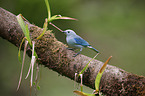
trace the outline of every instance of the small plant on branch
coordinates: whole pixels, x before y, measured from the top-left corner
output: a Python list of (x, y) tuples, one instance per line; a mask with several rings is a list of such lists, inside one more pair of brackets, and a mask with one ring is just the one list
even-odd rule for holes
[[(98, 94), (99, 96), (104, 96), (100, 93), (100, 91), (99, 91), (99, 84), (100, 84), (100, 80), (101, 80), (102, 75), (109, 61), (110, 61), (110, 59), (113, 57), (111, 55), (103, 65), (101, 68), (96, 77), (96, 80), (95, 80), (95, 90), (94, 90), (93, 94), (85, 93), (85, 92), (82, 92), (82, 88), (81, 88), (81, 91), (78, 91), (76, 90), (74, 91), (75, 94), (79, 95), (79, 96), (97, 96)], [(82, 87), (82, 86), (81, 87)]]
[(45, 20), (43, 27), (43, 31), (39, 37), (36, 38), (39, 39), (43, 36), (47, 29), (48, 24), (51, 24), (52, 25), (51, 21), (52, 23), (52, 21), (61, 19), (68, 20), (77, 20), (77, 19), (69, 17), (58, 15), (51, 16), (51, 12), (50, 7), (48, 0), (45, 0), (45, 2), (47, 9), (48, 13), (47, 11), (48, 15), (48, 16)]
[[(29, 28), (28, 30), (28, 26), (29, 25), (25, 24), (24, 20), (26, 20), (20, 13), (17, 17), (17, 20), (25, 36), (22, 40), (22, 41), (19, 48), (18, 55), (18, 59), (22, 65), (20, 76), (19, 82), (18, 84), (17, 91), (19, 88), (21, 83), (23, 70), (25, 58), (27, 47), (28, 43), (31, 49), (32, 53), (31, 61), (30, 65), (27, 75), (25, 79), (27, 79), (31, 71), (30, 87), (31, 88), (33, 84), (33, 71), (35, 62), (37, 62), (35, 61), (39, 59), (38, 58), (37, 54), (35, 50), (35, 42), (31, 40), (30, 35)], [(44, 34), (45, 33), (47, 29), (48, 23), (52, 25), (54, 24), (50, 23), (55, 20), (63, 19), (70, 20), (77, 20), (77, 19), (64, 16), (58, 15), (51, 16), (51, 13), (49, 4), (48, 0), (45, 0), (45, 2), (47, 9), (48, 13), (48, 17), (45, 20), (43, 27), (43, 33), (42, 31), (41, 35), (38, 36), (37, 39), (41, 39)], [(24, 50), (23, 57), (23, 61), (21, 58), (21, 53), (20, 53), (22, 45), (25, 41)], [(37, 69), (39, 70), (38, 63), (37, 65)], [(35, 82), (34, 84), (37, 85), (36, 83), (38, 82)], [(37, 75), (36, 77), (38, 77)], [(37, 88), (39, 88), (38, 86)]]

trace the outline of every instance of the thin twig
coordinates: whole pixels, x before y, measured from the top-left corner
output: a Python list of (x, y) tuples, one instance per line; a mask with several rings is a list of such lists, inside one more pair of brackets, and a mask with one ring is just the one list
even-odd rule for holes
[(49, 24), (53, 26), (60, 31), (63, 32), (62, 30), (52, 23), (50, 22)]

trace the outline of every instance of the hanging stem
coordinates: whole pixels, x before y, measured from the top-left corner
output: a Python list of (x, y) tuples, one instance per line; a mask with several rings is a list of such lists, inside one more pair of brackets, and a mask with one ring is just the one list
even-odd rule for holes
[(52, 23), (50, 21), (49, 25), (50, 24), (60, 31), (63, 32), (62, 30)]

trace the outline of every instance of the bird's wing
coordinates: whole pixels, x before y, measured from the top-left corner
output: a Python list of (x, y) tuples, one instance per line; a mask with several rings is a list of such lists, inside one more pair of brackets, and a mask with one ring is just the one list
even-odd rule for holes
[(81, 45), (85, 47), (91, 45), (89, 43), (82, 38), (81, 37), (77, 37), (73, 39), (75, 40), (77, 45)]

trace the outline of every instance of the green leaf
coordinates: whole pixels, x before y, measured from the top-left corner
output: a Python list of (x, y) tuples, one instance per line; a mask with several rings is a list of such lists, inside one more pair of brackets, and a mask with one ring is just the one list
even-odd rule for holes
[(33, 85), (36, 85), (35, 81), (34, 83), (33, 81)]
[(34, 48), (34, 55), (37, 59), (38, 58), (37, 54)]
[(95, 96), (95, 94), (90, 94), (79, 91), (75, 91), (77, 90), (73, 91), (74, 93), (80, 96)]
[(100, 53), (97, 53), (87, 64), (79, 74), (79, 75), (84, 73), (84, 72), (88, 67), (89, 63), (94, 59), (96, 58), (96, 56)]
[(62, 19), (69, 20), (77, 20), (77, 19), (69, 17), (59, 15), (55, 15), (51, 17), (48, 21), (49, 22), (56, 20)]
[(24, 37), (22, 40), (22, 41), (19, 48), (18, 55), (18, 59), (21, 64), (22, 64), (21, 55), (20, 51), (21, 53), (21, 48), (23, 43), (26, 38)]
[(33, 82), (33, 85), (37, 87), (38, 90), (40, 90), (40, 86), (35, 82)]
[(24, 34), (27, 34), (25, 33), (26, 31), (25, 24), (21, 16), (21, 14), (20, 14), (16, 17), (19, 24)]
[(30, 45), (31, 46), (32, 46), (30, 37), (29, 32), (28, 25), (25, 25), (25, 24), (21, 16), (21, 15), (20, 13), (17, 17), (17, 20), (26, 38)]
[(25, 36), (31, 47), (32, 45), (29, 32), (28, 25), (26, 23), (26, 27), (24, 28), (26, 28), (26, 32)]
[(61, 17), (57, 17), (54, 19), (60, 19), (73, 20), (77, 20), (77, 19), (69, 17), (63, 16), (59, 16)]
[(95, 83), (96, 92), (99, 92), (99, 86), (102, 75), (106, 67), (108, 62), (109, 62), (112, 57), (111, 55), (103, 65), (98, 73), (96, 78)]
[(36, 38), (39, 39), (43, 36), (47, 29), (48, 21), (47, 23), (47, 18), (46, 18), (43, 26), (43, 30), (42, 34), (38, 37)]
[(59, 15), (55, 15), (51, 17), (48, 19), (48, 22), (50, 22), (57, 19), (55, 18)]
[(48, 0), (45, 0), (46, 8), (47, 6), (48, 16), (48, 21), (51, 17), (51, 13), (49, 4)]
[(37, 84), (37, 89), (40, 90), (40, 86), (38, 85)]

